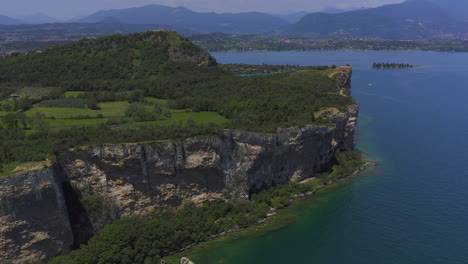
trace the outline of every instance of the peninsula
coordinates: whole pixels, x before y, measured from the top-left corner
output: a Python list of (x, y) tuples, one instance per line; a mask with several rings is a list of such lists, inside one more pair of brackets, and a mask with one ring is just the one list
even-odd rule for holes
[(174, 32), (166, 30), (154, 30), (125, 36), (115, 35), (48, 48), (40, 52), (7, 56), (0, 59), (0, 139), (0, 225), (0, 262), (23, 263), (30, 260), (45, 261), (51, 263), (159, 263), (160, 259), (229, 230), (250, 226), (267, 217), (272, 211), (288, 205), (294, 197), (311, 193), (329, 183), (350, 175), (362, 165), (360, 154), (353, 151), (354, 131), (359, 109), (351, 96), (351, 67), (283, 68), (277, 71), (267, 67), (257, 67), (268, 74), (243, 77), (235, 73), (244, 71), (246, 66), (220, 66), (210, 54)]

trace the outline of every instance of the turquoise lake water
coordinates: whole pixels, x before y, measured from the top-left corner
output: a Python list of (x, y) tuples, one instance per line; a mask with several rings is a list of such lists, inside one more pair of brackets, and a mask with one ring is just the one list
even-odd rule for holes
[[(308, 52), (271, 52), (213, 53), (219, 62), (231, 63), (318, 65), (340, 65), (351, 64), (353, 68), (353, 95), (360, 105), (360, 115), (356, 137), (356, 147), (380, 163), (378, 168), (357, 177), (349, 183), (335, 188), (301, 203), (296, 223), (263, 236), (244, 238), (217, 246), (197, 257), (196, 263), (210, 264), (333, 263), (353, 263), (360, 264), (393, 263), (468, 263), (468, 53), (449, 53), (406, 51), (312, 51)], [(424, 67), (399, 70), (372, 70), (372, 62), (390, 62), (416, 64)]]

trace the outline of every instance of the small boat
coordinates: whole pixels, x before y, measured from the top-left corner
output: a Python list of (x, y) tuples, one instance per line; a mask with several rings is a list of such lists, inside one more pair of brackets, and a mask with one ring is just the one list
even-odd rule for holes
[(368, 86), (371, 87), (374, 85), (369, 83)]

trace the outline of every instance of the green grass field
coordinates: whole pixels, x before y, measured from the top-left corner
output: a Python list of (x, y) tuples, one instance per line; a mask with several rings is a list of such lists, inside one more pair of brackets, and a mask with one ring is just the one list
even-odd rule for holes
[(105, 118), (94, 118), (90, 119), (47, 119), (46, 121), (49, 126), (53, 128), (67, 127), (82, 126), (87, 126), (98, 125), (106, 123), (109, 120)]
[(0, 173), (0, 178), (5, 178), (21, 174), (22, 173), (29, 171), (41, 169), (47, 167), (48, 163), (49, 162), (44, 161), (40, 161), (38, 162), (16, 162), (5, 164), (1, 172)]
[[(227, 119), (217, 113), (213, 112), (173, 112), (171, 118), (164, 120), (157, 121), (137, 122), (133, 122), (134, 125), (139, 126), (168, 126), (173, 124), (177, 124), (181, 122), (185, 122), (191, 119), (197, 124), (211, 124), (209, 123), (221, 124), (225, 123)], [(91, 126), (103, 124), (109, 120), (106, 118), (93, 118), (91, 119), (47, 119), (47, 122), (51, 128), (63, 128), (81, 126)]]
[[(84, 126), (95, 126), (106, 123), (111, 119), (124, 117), (127, 110), (130, 104), (126, 101), (111, 102), (99, 103), (101, 110), (92, 110), (88, 108), (56, 107), (47, 107), (36, 105), (24, 113), (32, 119), (38, 113), (43, 114), (49, 127), (55, 130), (64, 128)], [(197, 124), (222, 124), (228, 121), (227, 119), (215, 112), (193, 112), (189, 109), (182, 110), (180, 109), (171, 109), (171, 117), (166, 120), (141, 122), (128, 122), (132, 125), (139, 126), (167, 126), (175, 124), (187, 124), (186, 121), (193, 121)], [(146, 97), (147, 107), (150, 111), (154, 107), (152, 103), (162, 103), (169, 104), (171, 101), (150, 97)], [(75, 97), (86, 92), (73, 91), (64, 93), (64, 96), (68, 98)], [(0, 111), (0, 117), (9, 113), (15, 112), (4, 112)], [(33, 130), (27, 130), (28, 134), (33, 133)]]
[(42, 113), (48, 118), (54, 117), (58, 119), (71, 119), (75, 117), (82, 116), (89, 116), (95, 118), (100, 114), (106, 117), (118, 117), (123, 116), (129, 105), (128, 101), (120, 101), (116, 102), (112, 102), (100, 103), (101, 110), (93, 110), (86, 108), (77, 108), (55, 107), (41, 107), (36, 105), (32, 108), (25, 112), (27, 116), (32, 117), (37, 113)]
[(62, 95), (66, 98), (76, 98), (81, 95), (86, 94), (86, 92), (84, 91), (69, 91), (67, 92), (66, 92)]

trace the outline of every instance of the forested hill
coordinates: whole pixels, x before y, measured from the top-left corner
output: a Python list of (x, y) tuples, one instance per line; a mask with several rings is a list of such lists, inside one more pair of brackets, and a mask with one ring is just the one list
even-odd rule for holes
[(333, 113), (346, 110), (348, 105), (355, 103), (352, 98), (343, 94), (332, 76), (343, 71), (349, 76), (350, 68), (308, 67), (261, 66), (242, 66), (255, 76), (242, 77), (234, 73), (233, 65), (228, 67), (231, 72), (217, 65), (215, 59), (208, 53), (174, 32), (164, 30), (141, 33), (124, 36), (116, 35), (95, 39), (85, 39), (72, 44), (47, 48), (43, 51), (0, 57), (0, 174), (15, 171), (18, 162), (39, 161), (73, 147), (109, 143), (152, 141), (218, 135), (222, 134), (223, 129), (232, 129), (260, 132), (272, 132), (281, 127), (294, 127), (312, 124), (329, 124), (327, 111), (333, 108)]
[(42, 52), (26, 54), (18, 54), (0, 59), (0, 78), (5, 81), (14, 81), (26, 84), (38, 84), (46, 86), (59, 86), (72, 87), (76, 89), (87, 89), (85, 82), (100, 80), (132, 80), (167, 74), (174, 71), (174, 67), (184, 67), (186, 63), (204, 66), (212, 66), (217, 62), (206, 52), (186, 39), (174, 32), (164, 30), (160, 31), (151, 31), (124, 36), (118, 35), (113, 35), (97, 39), (84, 39), (73, 44), (48, 48)]

